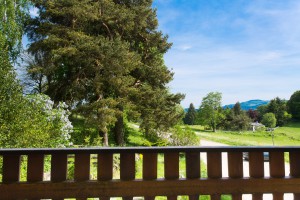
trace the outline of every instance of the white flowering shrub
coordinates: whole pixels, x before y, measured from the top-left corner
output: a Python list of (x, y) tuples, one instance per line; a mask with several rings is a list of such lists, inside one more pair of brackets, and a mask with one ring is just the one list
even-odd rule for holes
[(72, 124), (69, 119), (70, 111), (68, 110), (68, 106), (63, 102), (58, 102), (60, 103), (56, 106), (55, 106), (53, 101), (51, 100), (49, 96), (42, 94), (38, 94), (34, 95), (30, 95), (27, 97), (33, 104), (36, 109), (40, 109), (44, 115), (44, 116), (50, 125), (50, 138), (52, 142), (51, 146), (62, 147), (73, 145), (70, 142), (70, 138), (71, 138), (70, 134), (73, 130), (73, 128)]

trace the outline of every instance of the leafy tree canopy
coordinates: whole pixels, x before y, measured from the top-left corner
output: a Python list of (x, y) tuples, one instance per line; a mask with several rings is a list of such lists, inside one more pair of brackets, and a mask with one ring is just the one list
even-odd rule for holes
[(23, 33), (23, 25), (28, 13), (28, 1), (26, 0), (2, 0), (0, 3), (0, 36), (1, 44), (0, 49), (5, 49), (9, 55), (9, 57), (13, 60), (15, 60), (20, 51), (21, 47), (21, 41)]
[(199, 115), (201, 120), (200, 121), (205, 125), (206, 125), (210, 126), (213, 130), (215, 133), (217, 125), (219, 124), (224, 117), (222, 113), (221, 101), (222, 99), (222, 94), (218, 92), (211, 92), (208, 94), (202, 100), (202, 101), (201, 105), (199, 109)]
[(294, 92), (291, 96), (289, 101), (288, 102), (288, 108), (290, 112), (291, 113), (293, 118), (299, 120), (300, 118), (300, 91), (298, 91)]
[(265, 115), (264, 113), (261, 123), (263, 124), (267, 127), (270, 128), (274, 128), (276, 125), (276, 118), (274, 114), (275, 113), (266, 113)]

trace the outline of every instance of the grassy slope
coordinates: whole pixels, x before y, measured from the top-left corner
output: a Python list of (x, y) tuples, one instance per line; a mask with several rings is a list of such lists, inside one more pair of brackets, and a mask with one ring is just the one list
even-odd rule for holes
[[(235, 132), (231, 131), (227, 132), (222, 131), (218, 131), (214, 133), (210, 131), (206, 131), (200, 126), (191, 126), (192, 130), (194, 130), (201, 138), (218, 142), (231, 145), (252, 146), (272, 145), (272, 138), (270, 133), (266, 132), (254, 132), (250, 131), (244, 132)], [(282, 146), (300, 146), (300, 123), (292, 122), (285, 126), (277, 128), (274, 132), (274, 136), (275, 145)]]

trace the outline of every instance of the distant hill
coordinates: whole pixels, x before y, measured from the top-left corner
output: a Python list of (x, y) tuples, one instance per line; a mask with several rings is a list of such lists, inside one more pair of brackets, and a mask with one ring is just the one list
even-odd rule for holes
[[(257, 99), (255, 100), (251, 100), (244, 102), (240, 102), (241, 106), (242, 111), (243, 110), (247, 110), (251, 109), (253, 110), (257, 109), (258, 106), (265, 105), (269, 103), (269, 101), (267, 100), (261, 100)], [(231, 104), (223, 106), (223, 108), (230, 107), (228, 108), (232, 108), (234, 105), (234, 104)]]
[[(246, 111), (250, 109), (255, 110), (256, 110), (258, 106), (263, 105), (265, 105), (269, 103), (271, 101), (267, 100), (263, 100), (255, 99), (256, 100), (251, 100), (244, 102), (240, 102), (241, 106), (242, 111), (243, 110), (247, 110)], [(224, 105), (223, 108), (230, 107), (228, 108), (233, 108), (235, 104), (227, 104), (229, 105)], [(187, 112), (188, 110), (188, 108), (184, 108), (184, 111)], [(198, 110), (197, 108), (196, 110)]]

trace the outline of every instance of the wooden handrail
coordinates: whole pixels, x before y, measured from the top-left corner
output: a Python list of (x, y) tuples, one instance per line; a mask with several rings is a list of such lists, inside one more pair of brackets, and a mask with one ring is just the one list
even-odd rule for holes
[[(283, 193), (294, 193), (294, 200), (300, 199), (300, 147), (132, 147), (128, 148), (76, 148), (54, 149), (0, 149), (0, 166), (4, 166), (0, 172), (2, 179), (0, 183), (0, 199), (40, 199), (91, 198), (107, 199), (111, 197), (122, 197), (127, 200), (135, 196), (142, 196), (146, 199), (152, 200), (156, 196), (166, 196), (170, 199), (176, 199), (178, 195), (188, 195), (190, 199), (196, 200), (201, 195), (210, 195), (212, 199), (220, 199), (222, 194), (231, 194), (233, 200), (242, 199), (242, 194), (252, 194), (252, 199), (256, 200), (261, 199), (264, 193), (273, 193), (274, 199), (283, 199)], [(164, 177), (157, 178), (158, 156), (164, 156)], [(264, 173), (264, 161), (263, 152), (269, 152), (270, 177), (266, 177)], [(249, 153), (249, 171), (250, 177), (244, 177), (243, 152)], [(43, 176), (45, 172), (44, 168), (46, 155), (52, 159), (47, 161), (51, 170), (50, 180), (44, 180)], [(285, 174), (284, 152), (289, 155), (290, 169), (290, 174)], [(27, 171), (26, 181), (20, 181), (20, 166), (24, 166), (24, 159), (27, 166), (23, 170)], [(138, 179), (135, 176), (137, 162), (142, 162), (142, 178)], [(179, 162), (185, 158), (185, 177), (180, 177), (179, 173), (180, 169)], [(90, 180), (92, 163), (95, 164), (96, 179)], [(228, 177), (222, 177), (222, 167), (228, 167)], [(200, 153), (207, 153), (207, 158), (206, 162), (200, 161)], [(207, 176), (201, 177), (200, 168), (207, 168)], [(115, 167), (121, 172), (118, 178), (113, 177)], [(222, 159), (222, 153), (227, 153), (228, 165)], [(74, 165), (71, 180), (67, 172), (71, 170), (70, 165)], [(118, 154), (118, 160), (113, 158)]]

